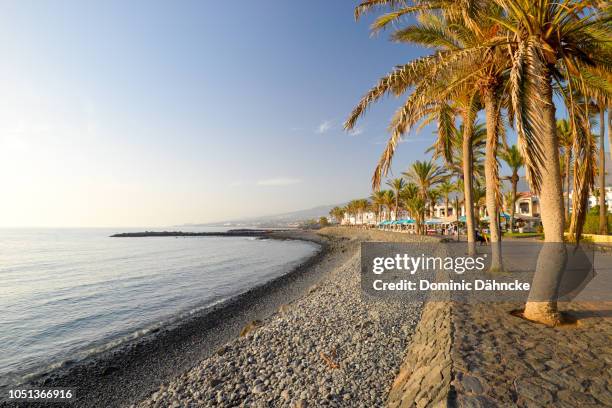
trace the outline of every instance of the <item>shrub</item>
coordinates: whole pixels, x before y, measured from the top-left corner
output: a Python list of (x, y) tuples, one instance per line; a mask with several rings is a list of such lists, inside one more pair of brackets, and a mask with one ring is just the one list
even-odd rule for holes
[[(599, 234), (599, 215), (597, 214), (590, 213), (587, 214), (583, 230), (583, 234)], [(608, 229), (609, 233), (612, 232), (612, 214), (608, 214), (607, 217), (608, 225)]]

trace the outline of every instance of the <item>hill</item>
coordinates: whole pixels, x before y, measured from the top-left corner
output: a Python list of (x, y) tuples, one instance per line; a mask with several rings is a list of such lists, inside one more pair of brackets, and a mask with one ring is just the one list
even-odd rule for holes
[(244, 218), (204, 224), (188, 224), (188, 226), (216, 226), (220, 225), (227, 226), (271, 227), (282, 227), (293, 226), (310, 219), (317, 219), (323, 216), (328, 216), (331, 209), (336, 206), (343, 206), (344, 204), (324, 205), (307, 209), (278, 214), (265, 216)]

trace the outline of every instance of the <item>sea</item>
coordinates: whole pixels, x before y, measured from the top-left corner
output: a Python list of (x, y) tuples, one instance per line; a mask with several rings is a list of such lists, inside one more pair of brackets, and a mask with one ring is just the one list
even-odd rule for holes
[(313, 243), (300, 241), (261, 239), (246, 237), (170, 237), (110, 238), (113, 233), (150, 230), (221, 231), (228, 229), (223, 227), (189, 228), (182, 227), (161, 229), (143, 228), (119, 229), (86, 228), (76, 229), (0, 229), (0, 389), (12, 386), (71, 361), (80, 360), (175, 322), (285, 273), (317, 252), (319, 247)]

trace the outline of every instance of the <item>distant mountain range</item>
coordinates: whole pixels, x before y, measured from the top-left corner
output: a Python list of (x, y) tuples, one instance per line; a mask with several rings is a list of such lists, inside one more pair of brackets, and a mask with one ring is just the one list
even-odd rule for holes
[[(309, 219), (317, 219), (323, 216), (328, 216), (331, 209), (336, 206), (343, 206), (347, 204), (345, 203), (330, 205), (324, 205), (302, 210), (295, 211), (273, 215), (256, 217), (251, 217), (210, 223), (194, 224), (185, 224), (185, 226), (217, 226), (221, 225), (235, 227), (247, 226), (248, 227), (285, 227), (298, 224)], [(612, 161), (606, 151), (606, 185), (612, 185)], [(518, 184), (518, 192), (529, 191), (529, 187), (523, 175)], [(510, 190), (510, 183), (504, 180), (503, 184), (505, 192)], [(506, 177), (506, 174), (501, 175)]]
[(284, 227), (298, 224), (309, 219), (317, 219), (323, 216), (328, 216), (331, 209), (336, 206), (342, 206), (347, 203), (341, 203), (343, 204), (325, 205), (319, 206), (308, 209), (266, 216), (253, 217), (202, 224), (186, 224), (186, 226), (220, 226), (218, 225), (237, 227), (241, 226), (256, 227)]

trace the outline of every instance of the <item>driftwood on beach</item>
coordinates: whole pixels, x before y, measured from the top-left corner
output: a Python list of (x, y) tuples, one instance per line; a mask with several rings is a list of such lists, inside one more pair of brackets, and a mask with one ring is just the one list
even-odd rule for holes
[(155, 231), (133, 232), (119, 233), (111, 235), (111, 237), (185, 237), (208, 236), (217, 236), (221, 237), (225, 236), (234, 237), (258, 237), (265, 236), (275, 231), (279, 231), (280, 230), (258, 229), (235, 229), (221, 232), (195, 232), (173, 231)]

